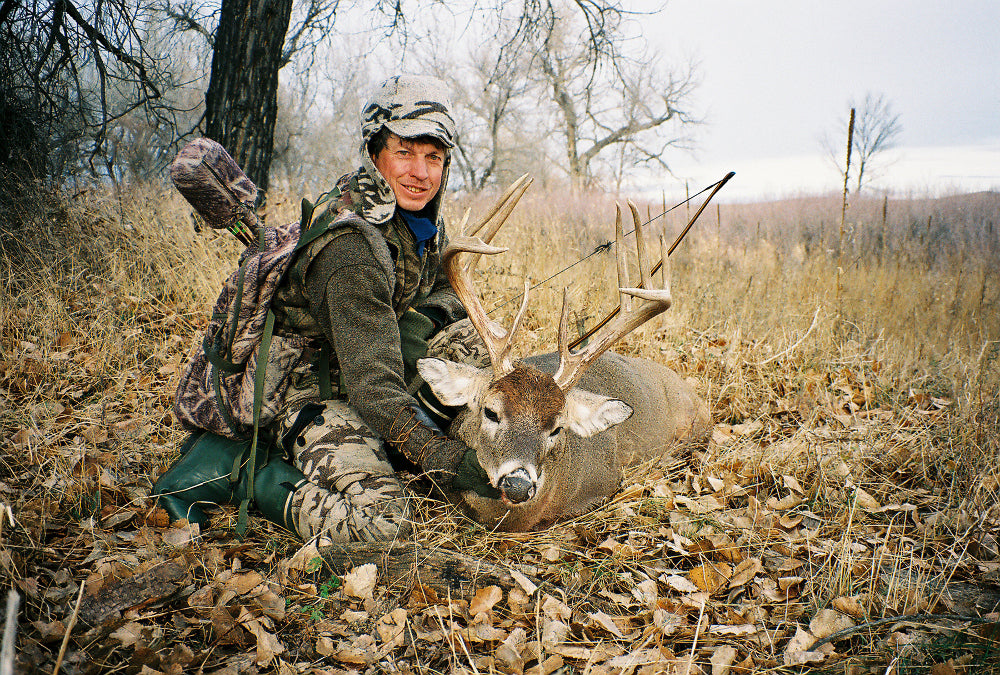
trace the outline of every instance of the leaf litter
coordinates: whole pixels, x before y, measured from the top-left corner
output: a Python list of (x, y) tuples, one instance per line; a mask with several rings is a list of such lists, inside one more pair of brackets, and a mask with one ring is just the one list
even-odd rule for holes
[[(956, 495), (950, 480), (962, 461), (949, 452), (950, 438), (962, 437), (967, 421), (952, 402), (914, 388), (884, 396), (885, 385), (862, 354), (849, 364), (811, 365), (780, 358), (765, 367), (739, 355), (758, 346), (705, 335), (672, 352), (671, 366), (714, 387), (717, 425), (708, 449), (682, 449), (672, 457), (626, 472), (621, 491), (595, 510), (536, 533), (505, 535), (485, 531), (439, 501), (424, 501), (416, 528), (418, 544), (501, 565), (514, 581), (510, 588), (482, 585), (465, 594), (384, 578), (375, 562), (362, 562), (338, 577), (328, 569), (316, 544), (304, 544), (256, 517), (244, 542), (234, 538), (234, 510), (221, 509), (205, 531), (150, 507), (151, 481), (168, 465), (183, 434), (169, 416), (171, 394), (189, 339), (199, 322), (170, 298), (125, 297), (112, 308), (142, 330), (124, 334), (135, 356), (115, 363), (87, 324), (102, 321), (116, 300), (99, 293), (74, 299), (79, 325), (51, 336), (25, 335), (0, 355), (0, 424), (7, 449), (0, 467), (0, 565), (23, 602), (16, 643), (20, 672), (58, 672), (213, 673), (497, 672), (504, 673), (746, 673), (788, 667), (836, 667), (876, 673), (901, 660), (932, 666), (935, 672), (969, 672), (982, 658), (995, 658), (1000, 580), (1000, 512), (997, 473), (986, 472)], [(748, 386), (741, 397), (725, 387), (736, 378)], [(77, 614), (95, 621), (80, 621), (67, 637), (68, 626)], [(944, 640), (955, 647), (945, 657), (937, 646)]]

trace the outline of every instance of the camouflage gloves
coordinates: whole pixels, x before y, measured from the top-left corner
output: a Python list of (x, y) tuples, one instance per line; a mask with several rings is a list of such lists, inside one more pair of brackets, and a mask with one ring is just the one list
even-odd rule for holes
[(418, 408), (404, 407), (400, 412), (393, 424), (386, 440), (398, 448), (407, 459), (417, 464), (445, 490), (473, 490), (484, 497), (499, 498), (500, 493), (490, 485), (488, 477), (479, 464), (474, 450), (462, 442), (448, 437), (434, 425), (424, 412)]

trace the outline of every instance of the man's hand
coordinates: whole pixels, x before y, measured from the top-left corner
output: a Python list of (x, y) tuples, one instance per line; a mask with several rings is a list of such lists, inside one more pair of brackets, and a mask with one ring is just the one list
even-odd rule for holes
[(483, 497), (493, 499), (501, 499), (501, 492), (491, 485), (488, 474), (481, 467), (474, 449), (469, 448), (464, 455), (458, 468), (456, 476), (453, 482), (453, 488), (457, 491), (473, 491)]
[(387, 441), (396, 446), (407, 459), (417, 464), (441, 487), (448, 490), (472, 490), (485, 497), (498, 499), (501, 494), (490, 485), (488, 477), (478, 462), (475, 451), (462, 442), (448, 437), (418, 408), (403, 408), (394, 423)]

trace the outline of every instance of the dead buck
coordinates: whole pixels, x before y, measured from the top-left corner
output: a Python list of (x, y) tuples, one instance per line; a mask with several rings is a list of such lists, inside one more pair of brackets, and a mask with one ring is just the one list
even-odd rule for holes
[[(641, 280), (637, 287), (631, 287), (624, 257), (621, 211), (619, 207), (616, 228), (620, 303), (618, 315), (577, 352), (569, 348), (567, 298), (564, 290), (557, 352), (532, 356), (516, 363), (511, 360), (512, 342), (527, 308), (527, 282), (523, 302), (508, 332), (488, 317), (470, 282), (469, 273), (481, 253), (491, 255), (507, 251), (488, 244), (531, 181), (524, 177), (512, 187), (472, 232), (476, 232), (499, 212), (498, 220), (482, 238), (462, 235), (452, 239), (442, 258), (448, 277), (491, 357), (491, 368), (480, 368), (435, 358), (420, 359), (418, 370), (442, 404), (463, 407), (448, 432), (476, 450), (479, 462), (503, 497), (493, 500), (469, 491), (460, 495), (478, 521), (501, 530), (518, 531), (544, 527), (562, 517), (583, 512), (618, 490), (623, 468), (665, 453), (680, 439), (704, 440), (711, 426), (708, 407), (677, 373), (655, 362), (606, 352), (614, 343), (671, 306), (671, 298), (665, 270), (667, 258), (661, 237), (662, 260), (660, 288), (653, 288), (646, 262), (645, 240), (636, 207), (629, 203), (634, 223)], [(459, 260), (461, 253), (478, 254), (465, 268)]]

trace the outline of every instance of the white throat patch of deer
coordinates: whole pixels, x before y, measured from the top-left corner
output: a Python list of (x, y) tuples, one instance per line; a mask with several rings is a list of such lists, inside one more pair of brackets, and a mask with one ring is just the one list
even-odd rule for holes
[[(491, 357), (491, 367), (481, 369), (435, 358), (420, 359), (417, 369), (442, 404), (462, 407), (448, 432), (473, 448), (492, 485), (502, 493), (501, 499), (490, 499), (470, 490), (459, 495), (476, 519), (486, 525), (510, 531), (540, 528), (591, 508), (618, 490), (623, 468), (667, 453), (681, 440), (706, 442), (711, 425), (708, 408), (688, 383), (667, 367), (649, 360), (626, 357), (607, 351), (615, 342), (670, 307), (666, 251), (660, 238), (661, 270), (658, 286), (654, 286), (646, 259), (646, 246), (637, 209), (629, 202), (636, 235), (640, 279), (634, 287), (628, 279), (620, 208), (616, 219), (619, 301), (617, 316), (594, 334), (587, 346), (574, 352), (569, 346), (569, 311), (564, 291), (557, 352), (531, 356), (515, 363), (510, 357), (514, 337), (527, 307), (528, 283), (521, 306), (508, 331), (489, 319), (473, 287), (469, 274), (480, 254), (496, 255), (507, 250), (488, 245), (531, 182), (526, 175), (509, 188), (490, 212), (467, 234), (452, 239), (442, 258), (448, 277)], [(460, 262), (461, 253), (477, 254), (465, 268)]]

